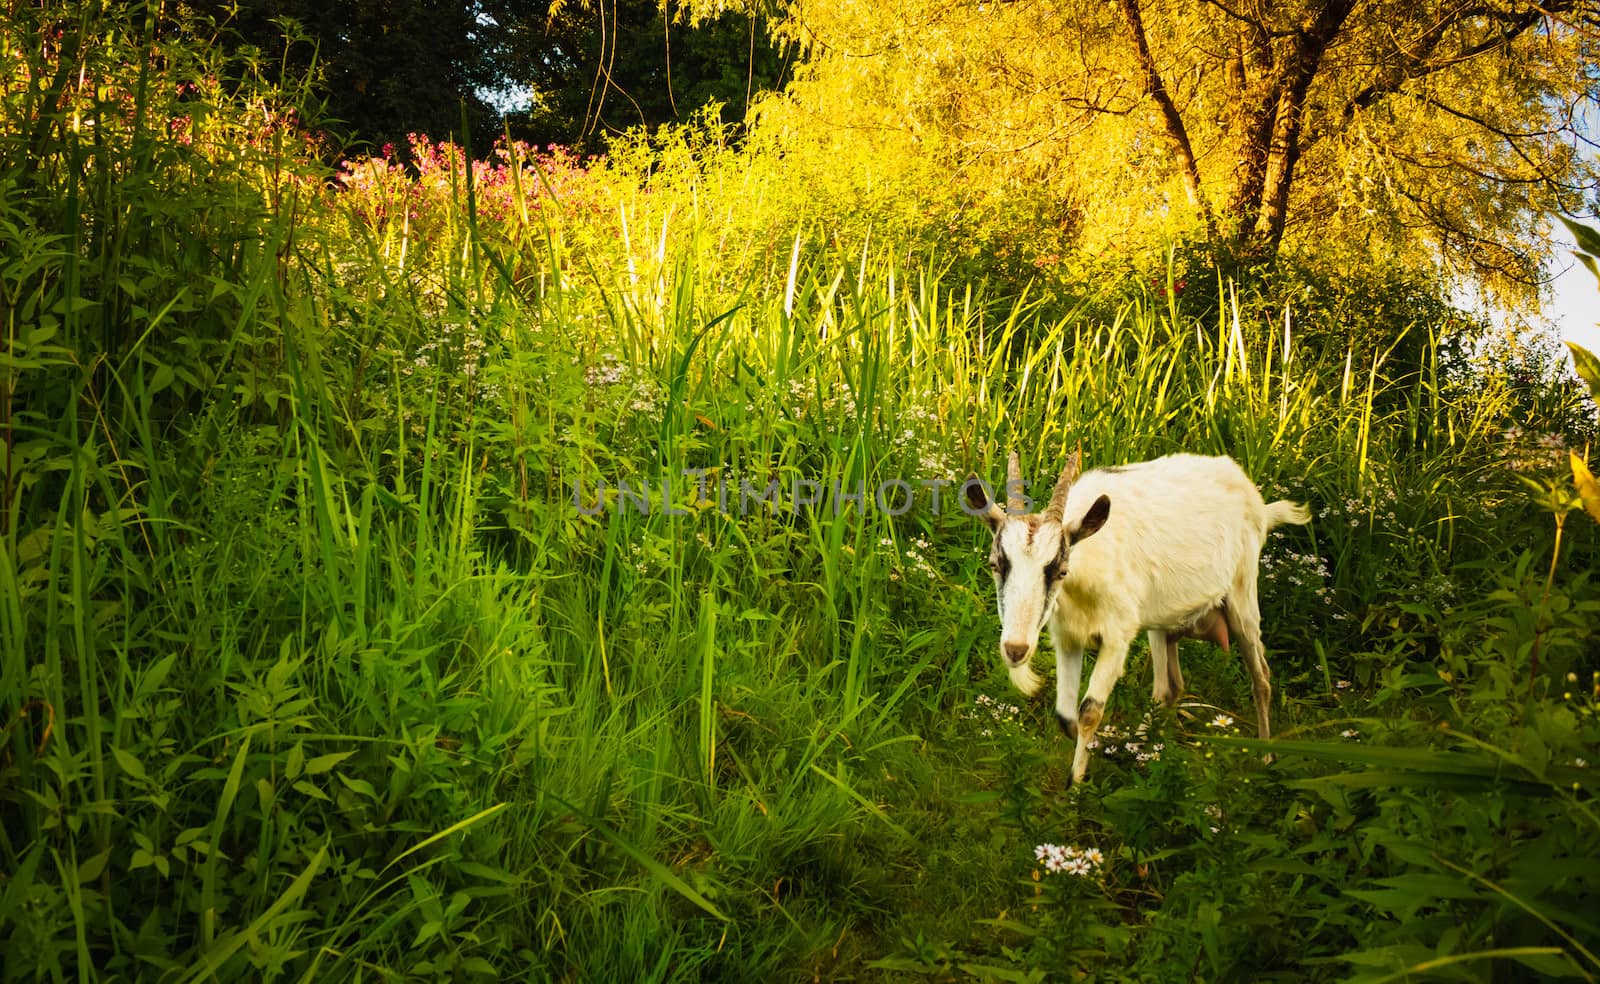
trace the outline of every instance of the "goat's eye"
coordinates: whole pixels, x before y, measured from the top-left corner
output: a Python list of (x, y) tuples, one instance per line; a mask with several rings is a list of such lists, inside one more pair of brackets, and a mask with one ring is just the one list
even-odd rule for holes
[(1055, 581), (1058, 577), (1060, 573), (1060, 561), (1052, 561), (1045, 567), (1043, 572), (1045, 581), (1047, 584)]
[(990, 562), (990, 566), (993, 573), (997, 576), (1003, 578), (1009, 573), (1010, 565), (1008, 558), (1001, 556), (999, 557), (991, 557)]

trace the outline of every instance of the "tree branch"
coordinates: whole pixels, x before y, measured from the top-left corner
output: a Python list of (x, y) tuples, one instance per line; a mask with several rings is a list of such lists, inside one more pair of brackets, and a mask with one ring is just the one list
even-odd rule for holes
[(1277, 37), (1286, 37), (1292, 35), (1293, 31), (1285, 30), (1273, 30), (1263, 21), (1257, 18), (1246, 15), (1232, 8), (1221, 0), (1202, 0), (1207, 4), (1216, 8), (1229, 17), (1250, 27), (1262, 35), (1270, 38)]
[[(1506, 46), (1541, 20), (1544, 10), (1535, 7), (1518, 15), (1509, 16), (1489, 8), (1480, 8), (1465, 14), (1493, 17), (1506, 25), (1504, 30), (1437, 61), (1431, 59), (1449, 27), (1459, 22), (1460, 15), (1440, 19), (1414, 43), (1412, 52), (1396, 46), (1408, 63), (1405, 67), (1395, 66), (1350, 98), (1341, 111), (1341, 117), (1347, 124), (1359, 112), (1368, 108), (1380, 98), (1395, 93), (1406, 83)], [(1570, 4), (1562, 3), (1558, 7), (1566, 8)]]
[(1176, 149), (1185, 185), (1191, 204), (1199, 208), (1209, 236), (1215, 239), (1215, 223), (1210, 207), (1203, 193), (1198, 165), (1185, 124), (1158, 70), (1149, 46), (1138, 0), (1117, 0), (1134, 46), (1141, 72), (1143, 89), (1156, 104), (1161, 114), (1167, 137)]

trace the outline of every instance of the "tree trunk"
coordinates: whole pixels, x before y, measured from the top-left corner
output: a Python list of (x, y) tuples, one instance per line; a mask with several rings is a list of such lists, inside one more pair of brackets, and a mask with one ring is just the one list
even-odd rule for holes
[(1198, 163), (1184, 122), (1160, 74), (1150, 50), (1138, 0), (1117, 0), (1135, 49), (1142, 76), (1141, 82), (1145, 93), (1154, 101), (1161, 115), (1165, 132), (1177, 155), (1181, 174), (1189, 202), (1200, 211), (1209, 234), (1215, 239), (1216, 233), (1213, 217), (1201, 185)]
[(1323, 0), (1290, 36), (1275, 60), (1273, 78), (1254, 114), (1247, 114), (1240, 166), (1231, 205), (1236, 220), (1234, 250), (1242, 256), (1264, 260), (1275, 253), (1284, 233), (1296, 166), (1301, 152), (1301, 123), (1308, 92), (1320, 68), (1322, 58), (1354, 8), (1354, 0)]
[(1289, 59), (1284, 67), (1283, 83), (1276, 109), (1257, 219), (1252, 233), (1253, 245), (1275, 252), (1284, 231), (1295, 168), (1300, 156), (1301, 119), (1308, 91), (1320, 67), (1323, 56), (1354, 8), (1354, 0), (1329, 0), (1309, 23), (1295, 36)]

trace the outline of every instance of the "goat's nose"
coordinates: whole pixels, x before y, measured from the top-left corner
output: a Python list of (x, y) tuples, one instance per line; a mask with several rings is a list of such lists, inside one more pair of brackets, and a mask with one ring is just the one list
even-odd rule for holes
[(1026, 643), (1006, 642), (1003, 646), (1004, 653), (1009, 662), (1016, 664), (1020, 663), (1028, 657), (1030, 646)]

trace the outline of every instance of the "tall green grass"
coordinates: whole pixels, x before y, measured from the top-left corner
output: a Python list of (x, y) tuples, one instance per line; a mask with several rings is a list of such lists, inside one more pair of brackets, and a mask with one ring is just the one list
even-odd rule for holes
[[(1323, 510), (1292, 550), (1331, 565), (1325, 581), (1269, 584), (1267, 622), (1290, 732), (1327, 719), (1336, 676), (1358, 676), (1368, 694), (1447, 632), (1414, 587), (1502, 556), (1512, 484), (1498, 467), (1509, 389), (1451, 389), (1437, 366), (1310, 349), (1296, 338), (1293, 307), (1267, 322), (1217, 286), (1221, 319), (1192, 319), (1176, 297), (1102, 311), (966, 285), (897, 242), (839, 242), (803, 226), (754, 235), (719, 205), (736, 172), (679, 171), (643, 187), (530, 159), (498, 172), (445, 168), (430, 212), (376, 219), (358, 189), (337, 190), (293, 141), (278, 91), (260, 81), (208, 90), (193, 144), (173, 140), (179, 83), (209, 79), (202, 51), (162, 40), (155, 16), (100, 20), (91, 5), (61, 5), (83, 16), (58, 64), (29, 63), (36, 83), (7, 104), (3, 185), (5, 510), (0, 533), (0, 924), (7, 977), (757, 979), (1048, 965), (1008, 934), (1039, 920), (1027, 855), (1049, 823), (1112, 834), (1092, 808), (1037, 801), (1060, 769), (1036, 708), (1032, 731), (980, 736), (967, 718), (975, 693), (1000, 693), (978, 525), (924, 488), (901, 517), (872, 506), (883, 481), (989, 477), (1012, 447), (1046, 477), (1072, 447), (1103, 465), (1181, 450), (1234, 454), (1261, 484)], [(864, 487), (865, 504), (738, 511), (742, 479)], [(665, 479), (686, 515), (574, 508), (571, 488)], [(1248, 691), (1228, 662), (1191, 673), (1221, 707)], [(694, 504), (687, 468), (735, 483), (730, 511)], [(94, 99), (71, 80), (76, 67), (126, 85), (131, 101)], [(1308, 934), (1329, 955), (1356, 947), (1344, 924)], [(1549, 659), (1551, 675), (1577, 667), (1574, 636)], [(1034, 939), (1081, 956), (1060, 923)], [(1114, 713), (1138, 716), (1137, 669)], [(1193, 783), (1226, 783), (1195, 750)], [(1396, 653), (1379, 666), (1373, 642), (1394, 633)], [(168, 43), (165, 62), (125, 56)]]

